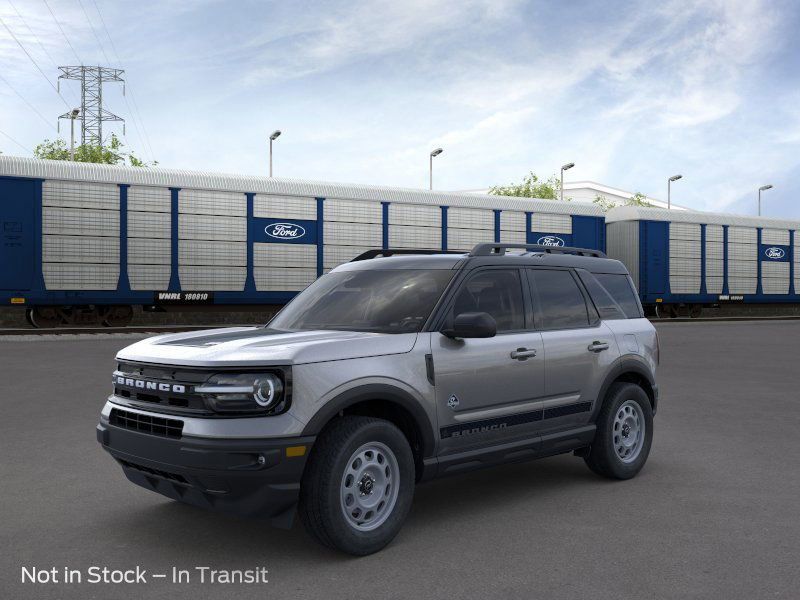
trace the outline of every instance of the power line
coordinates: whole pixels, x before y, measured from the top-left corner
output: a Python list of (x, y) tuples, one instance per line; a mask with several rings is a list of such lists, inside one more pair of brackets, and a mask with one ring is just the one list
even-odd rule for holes
[(1, 130), (0, 129), (0, 134), (1, 134), (10, 140), (18, 146), (27, 152), (31, 153), (32, 154), (34, 152), (19, 142), (11, 136), (3, 131)]
[(102, 53), (105, 59), (107, 64), (112, 64), (106, 53), (103, 45), (82, 2), (81, 0), (77, 0), (80, 7), (86, 19)]
[[(155, 158), (144, 121), (141, 116), (132, 87), (130, 86), (130, 82), (127, 82), (131, 95), (131, 99), (135, 112), (127, 101), (127, 97), (123, 94), (123, 98), (133, 119), (134, 127), (141, 142), (146, 146), (145, 151), (149, 152), (150, 160), (154, 162)], [(117, 50), (96, 0), (92, 0), (93, 4), (98, 15), (102, 26), (110, 43), (111, 48), (120, 68), (123, 66), (119, 54)], [(137, 122), (142, 125), (140, 132)]]
[(15, 89), (13, 85), (0, 73), (0, 79), (26, 104), (33, 111), (52, 129), (57, 131), (57, 129), (40, 111)]
[(28, 57), (40, 73), (57, 94), (62, 101), (67, 107), (69, 109), (71, 109), (70, 105), (61, 95), (57, 88), (47, 76), (32, 56), (0, 16), (0, 22), (23, 51)]
[(84, 64), (78, 55), (71, 43), (63, 28), (57, 18), (55, 14), (48, 3), (47, 0), (43, 0), (54, 21), (58, 27), (61, 33), (71, 50), (73, 54), (77, 60), (78, 64), (82, 65)]
[[(12, 1), (13, 0), (8, 0), (9, 4), (15, 12), (39, 46), (55, 68), (57, 70), (59, 67), (44, 45)], [(79, 103), (80, 100), (73, 90), (72, 94)]]

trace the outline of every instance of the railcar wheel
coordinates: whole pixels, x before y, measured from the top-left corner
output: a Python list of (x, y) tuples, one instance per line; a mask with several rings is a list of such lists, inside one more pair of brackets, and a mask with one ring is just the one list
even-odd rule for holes
[(112, 306), (108, 306), (101, 314), (102, 324), (107, 327), (123, 327), (129, 325), (132, 320), (133, 314), (133, 310), (131, 306), (127, 305), (116, 305)]
[(29, 309), (28, 320), (34, 328), (51, 328), (58, 327), (62, 322), (62, 317), (57, 307), (46, 306), (44, 307), (35, 307)]
[(703, 308), (701, 304), (693, 304), (690, 309), (689, 314), (690, 318), (698, 318), (701, 316)]

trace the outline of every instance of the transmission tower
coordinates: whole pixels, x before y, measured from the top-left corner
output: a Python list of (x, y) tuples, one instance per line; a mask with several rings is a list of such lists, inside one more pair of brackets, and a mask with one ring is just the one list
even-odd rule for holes
[[(103, 146), (103, 122), (110, 121), (123, 122), (123, 135), (125, 126), (123, 118), (103, 108), (103, 84), (107, 82), (123, 82), (123, 96), (125, 92), (125, 88), (123, 76), (125, 70), (94, 66), (63, 66), (58, 69), (63, 73), (58, 77), (59, 89), (61, 79), (81, 81), (81, 111), (78, 118), (82, 121), (81, 144)], [(66, 113), (59, 118), (71, 118), (70, 113)]]

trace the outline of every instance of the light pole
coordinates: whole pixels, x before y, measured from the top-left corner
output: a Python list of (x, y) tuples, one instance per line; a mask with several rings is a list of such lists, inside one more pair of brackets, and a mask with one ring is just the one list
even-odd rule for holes
[(571, 162), (566, 164), (561, 167), (560, 180), (560, 200), (563, 201), (563, 193), (564, 175), (564, 171), (568, 170), (575, 166), (575, 162)]
[(276, 130), (270, 135), (269, 142), (269, 177), (271, 178), (273, 175), (273, 143), (281, 134), (281, 130)]
[(429, 177), (429, 189), (432, 190), (432, 166), (433, 158), (439, 155), (443, 152), (443, 148), (438, 148), (433, 150), (430, 154)]
[(671, 183), (678, 180), (682, 178), (682, 175), (678, 174), (673, 176), (668, 179), (668, 210), (671, 209)]
[(74, 161), (74, 146), (75, 140), (74, 123), (76, 119), (80, 113), (80, 109), (76, 108), (69, 113), (71, 125), (71, 131), (70, 154), (70, 161)]
[(762, 186), (758, 189), (758, 216), (761, 216), (761, 195), (762, 191), (765, 191), (774, 187), (771, 183), (766, 185)]

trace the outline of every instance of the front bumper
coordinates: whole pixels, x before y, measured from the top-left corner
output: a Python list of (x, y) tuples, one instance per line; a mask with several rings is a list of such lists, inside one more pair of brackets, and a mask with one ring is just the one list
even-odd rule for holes
[[(190, 437), (172, 439), (125, 429), (101, 421), (97, 427), (97, 440), (118, 462), (131, 482), (166, 496), (189, 504), (243, 516), (269, 519), (274, 526), (289, 528), (292, 523), (299, 494), (300, 482), (308, 455), (315, 438), (307, 437), (251, 439), (217, 439)], [(302, 454), (298, 456), (300, 446), (306, 447)]]

